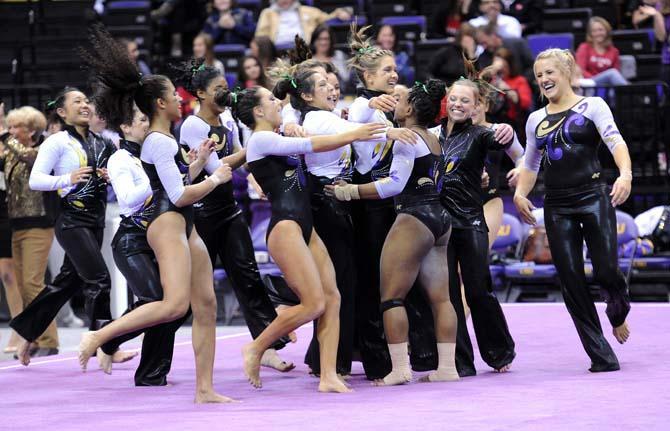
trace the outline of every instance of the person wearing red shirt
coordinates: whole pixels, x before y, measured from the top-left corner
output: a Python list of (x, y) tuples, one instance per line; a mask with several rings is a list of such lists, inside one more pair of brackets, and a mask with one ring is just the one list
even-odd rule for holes
[(576, 61), (581, 71), (584, 78), (593, 80), (596, 86), (609, 85), (627, 85), (628, 81), (623, 77), (620, 71), (620, 67), (619, 50), (612, 44), (611, 35), (612, 28), (606, 20), (600, 17), (594, 17), (590, 19), (587, 29), (586, 41), (580, 44), (576, 53)]
[(493, 80), (492, 84), (505, 92), (505, 98), (504, 109), (499, 112), (504, 115), (496, 119), (501, 122), (506, 122), (512, 125), (517, 133), (522, 132), (524, 128), (525, 121), (532, 104), (532, 92), (529, 84), (526, 78), (520, 74), (514, 57), (511, 51), (505, 48), (500, 48), (495, 51), (491, 69), (497, 78)]

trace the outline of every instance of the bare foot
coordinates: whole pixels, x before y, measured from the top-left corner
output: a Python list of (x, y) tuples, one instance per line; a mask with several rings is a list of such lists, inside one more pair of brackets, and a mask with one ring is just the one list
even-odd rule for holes
[(123, 363), (131, 360), (137, 356), (139, 352), (130, 352), (119, 350), (117, 350), (112, 356), (112, 362), (115, 363)]
[(253, 347), (251, 342), (242, 348), (243, 364), (244, 372), (252, 386), (256, 388), (261, 388), (262, 386), (260, 376), (261, 356)]
[(29, 365), (31, 359), (30, 354), (30, 350), (32, 343), (26, 340), (22, 340), (19, 344), (17, 348), (17, 352), (16, 352), (18, 359), (22, 365), (27, 366)]
[(194, 401), (196, 404), (209, 403), (229, 403), (238, 402), (240, 401), (221, 395), (211, 390), (208, 391), (197, 391)]
[(620, 344), (624, 344), (626, 342), (630, 335), (630, 331), (626, 322), (623, 323), (623, 324), (615, 328), (613, 328), (613, 334), (617, 340)]
[(98, 348), (99, 344), (96, 340), (96, 331), (90, 331), (82, 334), (82, 336), (79, 347), (79, 362), (81, 367), (83, 371), (86, 371), (88, 362), (91, 356), (95, 353), (97, 348)]
[(437, 382), (456, 381), (460, 380), (458, 373), (455, 368), (451, 369), (440, 369), (433, 371), (420, 379), (420, 382)]
[(498, 373), (504, 373), (508, 372), (511, 368), (511, 364), (508, 364), (498, 369), (496, 369), (494, 370)]
[(97, 361), (98, 359), (99, 368), (105, 373), (111, 375), (112, 373), (112, 367), (113, 361), (112, 356), (107, 354), (100, 348), (98, 348), (96, 353)]
[(408, 367), (405, 369), (401, 369), (393, 370), (386, 376), (375, 384), (377, 386), (386, 386), (399, 385), (407, 383), (412, 380), (412, 371)]
[(338, 376), (332, 378), (328, 378), (321, 376), (318, 388), (318, 392), (329, 393), (347, 393), (354, 391), (346, 385)]
[(291, 362), (287, 362), (281, 359), (275, 349), (267, 349), (263, 354), (261, 360), (261, 366), (271, 368), (281, 372), (287, 372), (293, 370), (296, 366)]

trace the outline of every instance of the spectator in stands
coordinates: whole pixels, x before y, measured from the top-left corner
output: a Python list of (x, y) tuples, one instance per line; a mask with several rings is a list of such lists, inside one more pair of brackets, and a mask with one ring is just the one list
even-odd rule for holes
[(137, 64), (138, 68), (143, 75), (149, 75), (152, 73), (150, 68), (143, 60), (139, 58), (140, 54), (139, 50), (138, 45), (135, 41), (125, 38), (120, 38), (119, 42), (125, 45), (129, 55), (133, 61)]
[(235, 0), (215, 0), (212, 2), (214, 10), (205, 22), (203, 32), (209, 34), (212, 38), (214, 44), (240, 44), (247, 45), (253, 38), (256, 28), (256, 24), (252, 12), (246, 9), (237, 7)]
[(258, 58), (265, 70), (266, 70), (278, 59), (278, 54), (275, 45), (269, 37), (265, 36), (257, 36), (250, 42), (250, 54)]
[(526, 119), (532, 104), (532, 92), (529, 83), (525, 77), (520, 74), (518, 66), (511, 51), (503, 47), (496, 50), (491, 68), (494, 78), (491, 83), (499, 89), (505, 92), (505, 102), (506, 109), (503, 117), (499, 121), (511, 124), (517, 133), (524, 130)]
[(376, 43), (381, 49), (393, 52), (400, 84), (411, 85), (414, 77), (414, 71), (411, 64), (411, 60), (408, 55), (404, 50), (399, 50), (397, 44), (397, 38), (393, 28), (391, 25), (382, 25), (377, 34)]
[(203, 32), (196, 36), (193, 41), (193, 57), (198, 58), (205, 58), (205, 66), (212, 67), (218, 70), (223, 75), (225, 75), (225, 69), (223, 63), (215, 57), (213, 38), (208, 34)]
[(482, 15), (472, 19), (468, 22), (475, 27), (481, 27), (493, 22), (497, 27), (497, 33), (504, 38), (520, 38), (522, 35), (522, 27), (518, 20), (511, 16), (501, 14), (502, 7), (500, 0), (481, 0), (479, 8)]
[(623, 76), (620, 71), (621, 66), (619, 56), (619, 51), (612, 43), (611, 33), (612, 29), (609, 23), (603, 17), (592, 17), (589, 21), (587, 26), (586, 41), (580, 44), (576, 52), (576, 62), (581, 71), (583, 78), (592, 79), (597, 86), (608, 85), (627, 85), (628, 81)]
[(541, 29), (542, 15), (542, 0), (501, 0), (502, 9), (501, 12), (506, 15), (514, 17), (521, 23), (522, 33), (525, 36), (529, 34), (537, 33)]
[(477, 28), (476, 36), (478, 44), (482, 46), (484, 50), (479, 56), (477, 62), (477, 69), (482, 70), (492, 64), (495, 53), (499, 48), (504, 47), (511, 51), (515, 59), (516, 63), (520, 68), (521, 74), (525, 76), (528, 82), (534, 81), (534, 76), (532, 68), (534, 59), (526, 40), (522, 38), (505, 38), (499, 33), (495, 24), (490, 23), (482, 27)]
[(261, 12), (256, 30), (256, 36), (267, 36), (278, 46), (293, 46), (296, 33), (309, 43), (309, 38), (318, 25), (335, 18), (345, 21), (351, 20), (352, 12), (351, 8), (339, 8), (328, 14), (315, 7), (301, 5), (298, 0), (272, 0), (270, 6)]
[(255, 86), (259, 86), (267, 88), (269, 87), (269, 83), (262, 65), (256, 56), (247, 55), (242, 60), (238, 75), (238, 80), (237, 84), (244, 89)]
[(331, 63), (335, 66), (340, 81), (348, 82), (350, 74), (347, 68), (347, 56), (340, 50), (336, 50), (334, 47), (335, 40), (333, 31), (325, 24), (320, 24), (311, 35), (309, 47), (314, 59), (325, 63)]
[(645, 5), (640, 5), (633, 14), (633, 23), (636, 28), (651, 24), (656, 40), (662, 43), (661, 52), (661, 66), (659, 78), (670, 85), (670, 0), (660, 0), (656, 1), (644, 0)]
[[(633, 26), (636, 29), (654, 28), (654, 24), (658, 20), (657, 15), (663, 8), (664, 0), (631, 0), (629, 7), (629, 13), (633, 14), (631, 18)], [(661, 11), (661, 17), (663, 14)]]
[[(54, 214), (48, 203), (48, 193), (30, 190), (29, 178), (42, 138), (42, 134), (46, 127), (46, 117), (33, 107), (26, 106), (10, 111), (7, 118), (11, 137), (7, 142), (4, 158), (7, 187), (7, 202), (11, 232), (11, 248), (16, 271), (16, 278), (21, 298), (22, 304), (28, 305), (43, 289), (48, 257), (54, 237)], [(54, 355), (58, 353), (59, 342), (56, 324), (53, 320), (43, 334), (36, 339), (30, 353), (32, 357)]]
[(431, 36), (438, 38), (456, 37), (462, 24), (474, 16), (475, 6), (473, 0), (446, 0), (435, 12), (432, 19), (430, 31)]
[(467, 23), (463, 23), (460, 27), (454, 42), (445, 46), (436, 52), (429, 65), (429, 72), (432, 77), (443, 80), (448, 87), (460, 77), (464, 75), (465, 71), (463, 56), (471, 60), (475, 60), (477, 46), (475, 29)]

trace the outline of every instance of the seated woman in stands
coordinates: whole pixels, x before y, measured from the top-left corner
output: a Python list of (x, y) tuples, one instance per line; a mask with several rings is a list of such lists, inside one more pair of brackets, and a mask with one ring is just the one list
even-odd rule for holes
[(595, 16), (591, 18), (588, 23), (587, 28), (586, 41), (580, 44), (576, 52), (576, 61), (581, 71), (583, 78), (592, 80), (594, 85), (598, 86), (609, 85), (626, 85), (629, 83), (623, 76), (620, 71), (621, 66), (619, 56), (619, 51), (612, 43), (611, 33), (613, 28), (604, 18)]

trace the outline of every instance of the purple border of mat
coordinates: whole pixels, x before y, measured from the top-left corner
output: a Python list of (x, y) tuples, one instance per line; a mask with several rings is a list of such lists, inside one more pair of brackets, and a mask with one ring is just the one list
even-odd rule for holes
[[(176, 347), (170, 387), (161, 388), (135, 388), (131, 386), (135, 363), (119, 365), (110, 377), (97, 370), (83, 374), (78, 371), (72, 353), (26, 368), (6, 368), (14, 363), (0, 362), (0, 430), (32, 429), (49, 430), (253, 430), (263, 428), (273, 430), (443, 430), (447, 429), (496, 430), (667, 429), (670, 416), (670, 396), (666, 385), (670, 382), (670, 364), (666, 358), (670, 342), (670, 305), (635, 305), (629, 319), (633, 334), (626, 346), (614, 346), (623, 370), (615, 373), (593, 374), (588, 372), (588, 359), (582, 350), (568, 314), (562, 304), (522, 305), (504, 306), (518, 352), (512, 371), (505, 375), (492, 373), (478, 360), (479, 375), (456, 383), (436, 384), (414, 384), (389, 388), (372, 388), (361, 374), (361, 367), (356, 363), (351, 383), (356, 392), (344, 395), (316, 393), (317, 380), (308, 375), (301, 359), (311, 331), (305, 328), (299, 332), (299, 342), (282, 351), (283, 356), (300, 364), (297, 369), (287, 374), (263, 370), (264, 388), (254, 391), (244, 380), (240, 366), (239, 348), (249, 339), (247, 334), (227, 336), (217, 342), (215, 380), (218, 391), (243, 401), (237, 404), (196, 406), (192, 402), (194, 373), (192, 352), (187, 341)], [(603, 328), (610, 328), (603, 319)]]

